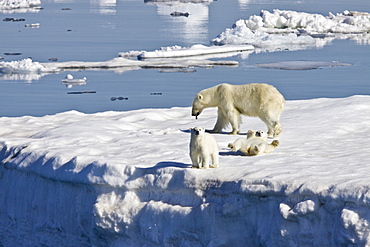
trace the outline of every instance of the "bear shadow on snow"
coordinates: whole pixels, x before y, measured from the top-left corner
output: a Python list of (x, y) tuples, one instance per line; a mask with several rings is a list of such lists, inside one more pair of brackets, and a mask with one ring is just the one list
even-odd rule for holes
[[(206, 129), (205, 132), (212, 134), (225, 134), (229, 135), (229, 132), (225, 131), (224, 131), (220, 133), (212, 133), (212, 130), (210, 129)], [(185, 133), (189, 133), (190, 135), (190, 129), (181, 129), (179, 130)], [(238, 135), (247, 135), (247, 132), (243, 133), (245, 132), (241, 133), (238, 133)]]
[(243, 153), (244, 152), (238, 151), (237, 152), (231, 151), (228, 151), (224, 152), (219, 152), (219, 155), (222, 156), (244, 156), (249, 157)]
[(150, 168), (154, 169), (153, 168), (157, 169), (169, 167), (184, 168), (191, 168), (191, 164), (190, 163), (188, 164), (178, 162), (170, 161), (163, 161), (158, 163), (154, 166)]

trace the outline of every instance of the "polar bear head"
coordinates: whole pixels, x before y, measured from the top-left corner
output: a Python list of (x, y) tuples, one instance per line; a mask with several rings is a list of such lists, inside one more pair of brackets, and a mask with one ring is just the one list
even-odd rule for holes
[(190, 130), (192, 135), (199, 136), (203, 136), (205, 133), (205, 128), (201, 127), (194, 127), (196, 128), (191, 128)]
[(255, 136), (258, 137), (262, 138), (263, 139), (267, 140), (267, 135), (268, 137), (267, 133), (261, 130), (259, 130), (255, 132)]
[(205, 90), (202, 90), (204, 91), (199, 92), (194, 98), (192, 106), (192, 116), (194, 116), (197, 118), (205, 108), (218, 106), (217, 99)]
[(192, 108), (192, 116), (195, 116), (197, 118), (201, 113), (205, 107), (206, 103), (204, 100), (204, 96), (203, 95), (198, 93), (195, 97), (193, 101)]

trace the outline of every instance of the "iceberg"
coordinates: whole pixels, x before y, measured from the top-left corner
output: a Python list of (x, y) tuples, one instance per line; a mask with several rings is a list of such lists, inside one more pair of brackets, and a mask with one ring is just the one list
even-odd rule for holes
[[(349, 98), (300, 100), (287, 101), (286, 108), (282, 115), (283, 132), (279, 138), (281, 145), (271, 153), (258, 156), (242, 156), (228, 149), (227, 144), (239, 137), (225, 134), (213, 134), (220, 148), (220, 167), (212, 169), (192, 169), (189, 155), (190, 127), (200, 126), (212, 129), (218, 110), (213, 108), (206, 109), (198, 120), (191, 117), (191, 107), (177, 107), (165, 109), (144, 109), (122, 112), (105, 112), (90, 114), (72, 111), (41, 117), (26, 116), (13, 118), (5, 117), (0, 118), (0, 201), (0, 243), (6, 246), (236, 246), (241, 243), (247, 246), (369, 246), (370, 199), (368, 178), (370, 158), (368, 148), (368, 141), (370, 137), (370, 96), (353, 96)], [(246, 118), (241, 127), (242, 136), (250, 129), (264, 129), (266, 125), (257, 118)]]

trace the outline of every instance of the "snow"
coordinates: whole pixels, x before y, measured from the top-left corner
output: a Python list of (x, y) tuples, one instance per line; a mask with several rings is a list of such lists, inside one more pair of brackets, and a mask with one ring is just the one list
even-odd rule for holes
[(310, 47), (321, 47), (329, 43), (336, 38), (351, 38), (356, 40), (361, 43), (369, 43), (370, 37), (368, 33), (370, 29), (370, 14), (365, 12), (347, 11), (335, 15), (331, 13), (327, 16), (302, 12), (275, 9), (272, 13), (262, 9), (260, 16), (254, 15), (245, 20), (242, 19), (237, 21), (232, 28), (228, 28), (211, 42), (216, 45), (233, 44), (250, 44), (263, 50), (275, 51), (288, 49), (286, 50), (306, 49)]
[(271, 153), (255, 156), (243, 156), (228, 149), (227, 144), (242, 136), (250, 129), (266, 129), (264, 123), (257, 118), (244, 117), (240, 135), (214, 134), (220, 150), (220, 168), (202, 170), (192, 169), (189, 154), (190, 128), (197, 126), (212, 128), (216, 120), (216, 108), (207, 108), (197, 120), (190, 116), (191, 108), (147, 109), (123, 112), (107, 112), (88, 114), (72, 111), (41, 117), (26, 116), (14, 118), (0, 117), (0, 164), (1, 203), (2, 207), (0, 230), (10, 237), (1, 240), (3, 245), (32, 246), (42, 245), (55, 246), (231, 246), (241, 242), (251, 246), (338, 246), (359, 245), (364, 246), (369, 244), (370, 199), (368, 179), (370, 157), (368, 143), (370, 136), (370, 96), (353, 96), (348, 98), (288, 101), (281, 118), (284, 133), (279, 137), (280, 145)]

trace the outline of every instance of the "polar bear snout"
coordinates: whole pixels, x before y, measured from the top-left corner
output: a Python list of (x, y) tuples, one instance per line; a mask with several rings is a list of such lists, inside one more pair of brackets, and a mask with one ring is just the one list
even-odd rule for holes
[(204, 128), (200, 127), (194, 127), (196, 128), (191, 128), (191, 132), (195, 135), (198, 136), (204, 134), (205, 130)]
[(197, 111), (193, 109), (192, 112), (192, 116), (195, 116), (196, 118), (197, 119), (201, 112), (202, 111)]

